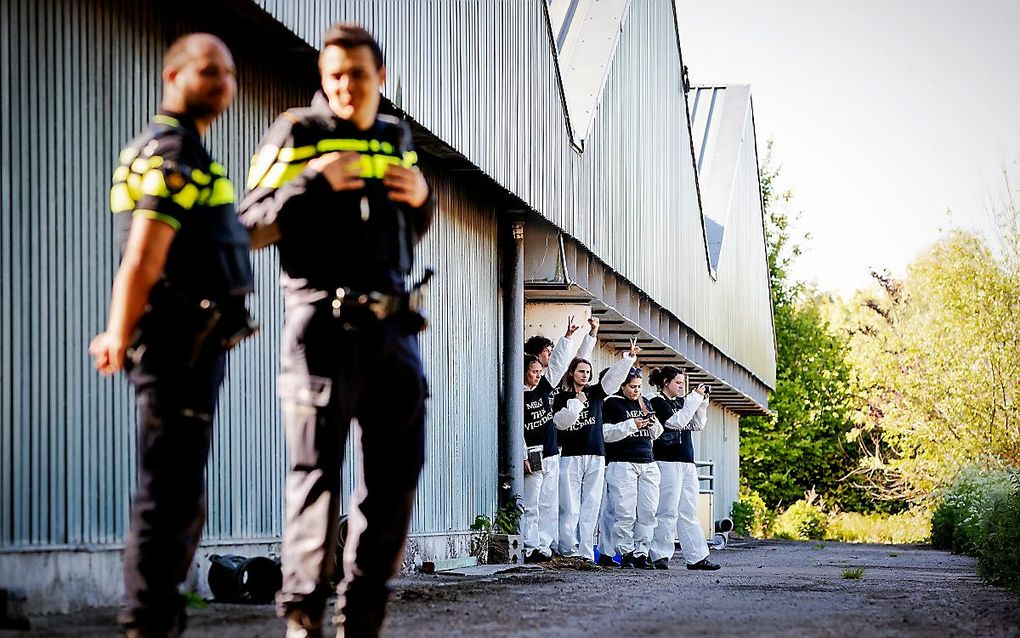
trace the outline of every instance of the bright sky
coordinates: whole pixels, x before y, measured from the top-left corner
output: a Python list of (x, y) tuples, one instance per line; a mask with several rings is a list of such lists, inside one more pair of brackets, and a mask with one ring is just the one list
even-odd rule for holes
[(693, 85), (751, 83), (760, 160), (768, 139), (774, 139), (774, 157), (782, 167), (781, 183), (794, 191), (793, 210), (803, 213), (797, 229), (813, 236), (793, 275), (844, 295), (869, 283), (868, 271), (886, 268), (897, 274), (947, 227), (962, 227), (989, 233), (988, 198), (999, 191), (1001, 164), (1020, 157), (1020, 0), (799, 0), (676, 0), (681, 47)]

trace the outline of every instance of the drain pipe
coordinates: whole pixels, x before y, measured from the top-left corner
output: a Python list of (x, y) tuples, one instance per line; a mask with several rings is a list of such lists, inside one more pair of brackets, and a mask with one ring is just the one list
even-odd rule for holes
[(501, 506), (513, 501), (514, 496), (523, 496), (523, 460), (525, 456), (523, 418), (523, 381), (524, 285), (524, 222), (518, 218), (512, 218), (509, 229), (509, 237), (504, 254), (506, 258), (503, 286), (504, 321), (503, 330), (504, 345), (502, 415), (499, 437), (499, 502)]

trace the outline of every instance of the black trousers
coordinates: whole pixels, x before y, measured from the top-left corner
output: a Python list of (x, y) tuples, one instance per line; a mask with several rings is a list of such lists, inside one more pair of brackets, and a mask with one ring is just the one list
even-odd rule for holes
[(387, 583), (399, 570), (418, 480), (424, 461), (424, 426), (427, 389), (416, 334), (407, 334), (392, 320), (334, 318), (330, 310), (307, 304), (287, 305), (279, 392), (283, 401), (286, 433), (290, 459), (286, 485), (286, 522), (283, 541), (283, 587), (277, 599), (281, 616), (296, 609), (315, 621), (321, 618), (329, 591), (328, 580), (334, 565), (344, 446), (352, 418), (357, 418), (360, 426), (360, 480), (351, 502), (344, 559), (345, 577), (339, 588), (338, 619), (350, 636), (373, 636), (382, 622), (389, 591)]
[(125, 599), (120, 621), (124, 626), (140, 628), (147, 635), (174, 635), (183, 628), (184, 602), (178, 591), (194, 556), (205, 519), (206, 499), (204, 472), (210, 446), (212, 424), (218, 393), (224, 377), (225, 355), (221, 352), (205, 353), (193, 367), (185, 363), (179, 348), (150, 340), (140, 361), (130, 368), (129, 378), (135, 389), (138, 424), (137, 490), (131, 507), (130, 528), (124, 553)]

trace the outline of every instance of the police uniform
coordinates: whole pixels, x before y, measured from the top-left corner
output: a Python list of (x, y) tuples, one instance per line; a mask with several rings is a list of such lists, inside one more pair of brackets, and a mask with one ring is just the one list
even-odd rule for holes
[(110, 197), (116, 231), (123, 252), (133, 219), (143, 217), (163, 222), (175, 230), (161, 279), (151, 290), (146, 311), (138, 325), (125, 365), (135, 390), (138, 418), (138, 481), (125, 548), (125, 607), (120, 620), (126, 625), (158, 633), (180, 630), (184, 605), (178, 590), (193, 558), (205, 517), (204, 470), (210, 445), (212, 424), (218, 393), (224, 374), (226, 350), (255, 329), (244, 307), (244, 296), (253, 289), (247, 233), (236, 220), (233, 188), (224, 168), (205, 151), (191, 117), (161, 111), (138, 137), (122, 150)]
[(604, 406), (604, 434), (606, 442), (606, 497), (605, 512), (600, 530), (600, 547), (604, 546), (607, 554), (611, 551), (621, 554), (625, 561), (640, 559), (638, 566), (652, 566), (648, 563), (649, 549), (656, 524), (655, 514), (658, 503), (660, 473), (653, 456), (653, 441), (664, 431), (657, 419), (651, 426), (638, 429), (636, 419), (647, 413), (641, 402), (617, 394), (607, 399)]
[[(414, 248), (432, 220), (432, 199), (418, 209), (390, 200), (382, 179), (389, 165), (416, 166), (417, 159), (407, 125), (383, 114), (365, 132), (334, 114), (320, 91), (309, 107), (285, 111), (269, 130), (254, 158), (240, 212), (242, 224), (250, 228), (276, 225), (285, 313), (279, 393), (282, 399), (290, 459), (286, 487), (286, 522), (283, 541), (283, 586), (278, 598), (279, 613), (300, 612), (315, 620), (321, 616), (329, 590), (327, 582), (334, 565), (344, 445), (352, 416), (360, 421), (363, 480), (353, 495), (344, 560), (345, 576), (337, 609), (349, 635), (361, 635), (380, 625), (388, 593), (387, 582), (398, 570), (424, 454), (424, 426), (427, 389), (418, 346), (415, 314), (407, 309), (404, 280), (412, 268)], [(328, 152), (359, 152), (364, 189), (334, 192), (325, 176), (309, 168), (308, 161)]]
[(661, 475), (659, 503), (656, 514), (656, 526), (651, 547), (652, 562), (671, 559), (675, 551), (674, 534), (678, 533), (684, 558), (688, 565), (695, 564), (709, 556), (709, 549), (697, 515), (697, 503), (699, 485), (691, 432), (703, 430), (707, 419), (708, 399), (693, 390), (686, 398), (681, 397), (669, 398), (660, 393), (649, 402), (657, 417), (665, 425), (665, 431), (654, 443), (654, 456)]
[(564, 556), (574, 556), (594, 560), (594, 540), (604, 489), (605, 465), (605, 446), (602, 411), (604, 399), (617, 390), (625, 378), (635, 358), (627, 354), (610, 367), (600, 382), (583, 388), (584, 402), (568, 392), (559, 392), (554, 399), (554, 420), (561, 449), (560, 472), (559, 553)]
[(524, 493), (522, 502), (521, 531), (524, 538), (525, 553), (534, 557), (533, 551), (549, 558), (558, 546), (559, 488), (559, 472), (560, 452), (556, 429), (553, 423), (553, 398), (556, 393), (551, 383), (556, 383), (565, 373), (574, 356), (587, 359), (595, 345), (595, 338), (589, 334), (584, 336), (575, 353), (575, 345), (570, 337), (562, 336), (550, 355), (549, 364), (536, 387), (524, 387), (524, 435), (527, 448), (542, 447), (543, 458), (541, 471), (534, 471), (524, 476)]

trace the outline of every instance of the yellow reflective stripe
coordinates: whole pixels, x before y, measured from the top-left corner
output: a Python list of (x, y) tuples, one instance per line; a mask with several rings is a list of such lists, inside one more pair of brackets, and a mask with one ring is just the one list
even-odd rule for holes
[(212, 207), (235, 202), (234, 190), (232, 184), (228, 178), (221, 178), (212, 183), (211, 192), (205, 205)]
[(375, 164), (372, 155), (360, 155), (359, 161), (361, 168), (359, 177), (366, 179), (371, 178), (375, 176)]
[(147, 209), (138, 209), (134, 211), (133, 216), (142, 217), (163, 222), (172, 227), (176, 231), (180, 231), (181, 225), (179, 221), (171, 216)]
[(372, 156), (374, 165), (374, 173), (371, 177), (383, 178), (389, 165), (397, 165), (401, 164), (401, 159), (393, 156), (380, 154)]
[(290, 162), (307, 159), (315, 156), (318, 152), (316, 146), (310, 145), (301, 147), (287, 148), (279, 148), (277, 155), (279, 161), (286, 162)]
[(131, 163), (130, 168), (131, 171), (138, 174), (144, 174), (148, 170), (149, 166), (148, 161), (143, 158), (137, 158)]
[(136, 173), (130, 173), (126, 179), (126, 183), (128, 187), (128, 191), (131, 198), (136, 201), (140, 200), (142, 195), (142, 176)]
[(216, 162), (211, 162), (209, 169), (211, 174), (219, 176), (226, 176), (227, 174), (226, 168), (222, 165)]
[(403, 153), (403, 161), (402, 163), (405, 168), (409, 168), (417, 164), (418, 158), (417, 153), (413, 151), (408, 151)]
[(136, 157), (138, 153), (138, 149), (131, 147), (126, 147), (120, 152), (119, 156), (119, 160), (121, 164), (127, 165)]
[(325, 139), (320, 141), (315, 145), (318, 152), (323, 153), (337, 151), (346, 151), (365, 152), (369, 150), (369, 143), (367, 140), (353, 139)]
[(170, 195), (169, 189), (167, 188), (162, 171), (153, 169), (146, 172), (142, 179), (141, 188), (142, 194), (157, 197), (164, 198)]
[(130, 170), (128, 166), (119, 166), (115, 171), (113, 175), (113, 182), (124, 182), (127, 178), (130, 173)]
[(191, 179), (197, 184), (203, 186), (209, 184), (211, 180), (211, 176), (207, 174), (199, 169), (193, 169), (190, 175)]
[(110, 205), (112, 213), (118, 213), (133, 209), (135, 203), (130, 194), (129, 189), (126, 183), (118, 183), (111, 188), (110, 195)]
[(258, 186), (260, 182), (273, 165), (280, 149), (274, 145), (265, 145), (253, 156), (247, 177), (246, 186), (249, 190), (253, 189)]
[(159, 123), (173, 127), (176, 127), (180, 125), (179, 121), (175, 118), (160, 114), (158, 114), (153, 117), (153, 122)]
[(199, 194), (199, 189), (193, 183), (188, 183), (177, 193), (171, 196), (171, 199), (181, 207), (186, 210), (190, 210), (193, 206), (198, 198)]
[(266, 173), (264, 177), (258, 182), (257, 186), (267, 188), (278, 188), (288, 181), (300, 175), (306, 166), (307, 162), (288, 164), (289, 163), (278, 162), (271, 167)]

